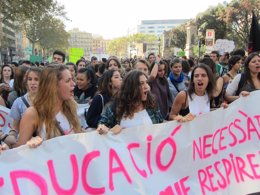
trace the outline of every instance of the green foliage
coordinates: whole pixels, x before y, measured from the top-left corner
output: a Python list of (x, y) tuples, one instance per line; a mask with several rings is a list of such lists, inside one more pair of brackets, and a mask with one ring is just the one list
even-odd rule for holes
[(107, 50), (109, 55), (115, 55), (121, 57), (126, 57), (128, 53), (127, 48), (128, 50), (128, 47), (135, 44), (136, 43), (153, 43), (153, 42), (158, 40), (158, 37), (154, 35), (150, 35), (141, 33), (137, 33), (137, 34), (130, 35), (126, 37), (122, 37), (112, 40), (109, 44)]
[(54, 18), (46, 18), (43, 23), (41, 27), (41, 30), (39, 34), (40, 39), (39, 40), (41, 46), (46, 49), (51, 50), (57, 50), (55, 49), (63, 50), (63, 51), (67, 50), (69, 44), (68, 42), (69, 36), (70, 36), (68, 32), (65, 31), (65, 27), (62, 21), (58, 19)]
[[(45, 48), (49, 48), (62, 47), (64, 48), (68, 46), (68, 40), (67, 42), (68, 35), (65, 31), (64, 25), (62, 19), (67, 19), (66, 14), (64, 11), (64, 6), (59, 5), (56, 0), (1, 0), (0, 9), (0, 16), (2, 12), (2, 16), (1, 21), (16, 21), (19, 26), (21, 31), (24, 31), (26, 36), (32, 44), (32, 51), (34, 52), (35, 43), (40, 42)], [(54, 43), (49, 43), (52, 41)], [(54, 47), (53, 45), (57, 45)]]
[(186, 29), (185, 25), (181, 25), (177, 27), (172, 30), (172, 34), (171, 45), (173, 47), (181, 48), (183, 51), (185, 48), (187, 35), (186, 34)]
[(205, 35), (207, 29), (215, 29), (215, 39), (221, 39), (225, 38), (228, 32), (229, 32), (228, 25), (220, 16), (225, 12), (225, 6), (220, 4), (219, 5), (215, 7), (211, 7), (204, 12), (200, 14), (196, 17), (196, 21), (198, 28), (200, 28), (202, 30), (202, 34)]
[(120, 37), (122, 38), (118, 38), (111, 41), (108, 46), (107, 50), (109, 55), (114, 55), (119, 57), (123, 57), (127, 56), (127, 48), (128, 44), (127, 46), (128, 40), (127, 42), (127, 37)]
[(129, 35), (127, 38), (128, 43), (152, 43), (157, 40), (158, 40), (158, 37), (154, 35), (140, 33), (136, 33), (138, 34)]
[[(199, 56), (199, 49), (198, 45), (194, 45), (193, 48), (193, 52), (195, 56)], [(206, 45), (201, 45), (200, 50), (200, 56), (204, 56), (203, 55), (206, 51)]]
[(229, 4), (225, 3), (226, 4), (220, 4), (215, 7), (211, 7), (203, 13), (199, 14), (196, 18), (197, 27), (203, 29), (203, 35), (205, 35), (206, 29), (215, 29), (215, 39), (226, 39), (233, 40), (238, 48), (246, 49), (249, 36), (250, 29), (252, 16), (252, 11), (254, 11), (258, 19), (260, 15), (260, 0), (232, 0)]
[(226, 23), (229, 24), (230, 32), (231, 32), (228, 37), (231, 38), (233, 37), (238, 47), (246, 48), (249, 37), (250, 28), (252, 19), (252, 11), (254, 11), (258, 19), (260, 15), (259, 8), (260, 10), (260, 0), (232, 0), (225, 10), (225, 11), (221, 16)]
[[(64, 38), (68, 38), (68, 35), (66, 35), (64, 28), (63, 22), (57, 18), (61, 18), (66, 19), (65, 13), (64, 11), (64, 7), (57, 4), (57, 2), (53, 0), (44, 0), (39, 3), (39, 4), (35, 5), (34, 10), (36, 10), (37, 11), (33, 11), (29, 14), (29, 18), (24, 18), (24, 20), (20, 21), (21, 26), (22, 28), (25, 32), (26, 36), (30, 41), (32, 44), (33, 53), (34, 51), (34, 46), (36, 42), (44, 43), (44, 40), (48, 40), (49, 39), (45, 37), (50, 37), (49, 41), (47, 41), (44, 45), (44, 47), (49, 48), (55, 48), (52, 44), (56, 44), (60, 46), (64, 45), (66, 47), (68, 46), (68, 42), (67, 40), (65, 41), (59, 38), (60, 36)], [(57, 44), (58, 39), (61, 42)], [(31, 6), (34, 6), (34, 3), (32, 3)], [(55, 41), (51, 44), (50, 41)], [(53, 28), (58, 28), (56, 29), (51, 29)]]
[[(246, 49), (249, 36), (252, 15), (252, 11), (254, 11), (257, 17), (260, 18), (260, 0), (233, 0), (229, 3), (225, 2), (214, 7), (210, 7), (204, 12), (197, 15), (196, 20), (191, 22), (196, 23), (197, 28), (202, 29), (202, 33), (201, 42), (205, 44), (205, 35), (207, 29), (215, 29), (215, 40), (220, 39), (226, 39), (233, 40), (237, 48), (241, 48)], [(110, 48), (111, 54), (116, 55), (117, 53), (127, 53), (122, 51), (120, 52), (116, 45), (122, 49), (126, 50), (127, 46), (131, 45), (135, 43), (150, 43), (158, 41), (158, 37), (139, 33), (126, 37), (123, 42), (119, 43), (118, 41), (112, 41)], [(185, 48), (186, 40), (186, 29), (184, 25), (180, 25), (172, 30), (172, 38), (169, 45), (171, 48), (176, 47), (183, 49)], [(192, 36), (192, 43), (194, 46), (194, 54), (198, 56), (197, 36)], [(205, 53), (205, 45), (201, 45), (201, 53)]]
[(186, 56), (185, 55), (185, 51), (181, 50), (177, 52), (177, 56), (180, 57)]
[(39, 14), (40, 18), (43, 14), (47, 15), (56, 16), (65, 16), (64, 8), (65, 7), (60, 5), (54, 0), (0, 0), (0, 14), (1, 12), (3, 17), (2, 19), (4, 20), (19, 21), (27, 20), (36, 17), (34, 16)]

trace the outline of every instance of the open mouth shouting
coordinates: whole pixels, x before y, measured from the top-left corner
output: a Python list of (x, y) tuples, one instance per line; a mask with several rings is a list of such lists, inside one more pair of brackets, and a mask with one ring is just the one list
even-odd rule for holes
[(199, 87), (203, 87), (204, 83), (203, 85), (203, 82), (199, 82), (197, 83)]
[(74, 97), (74, 87), (70, 92), (71, 97)]
[(142, 101), (146, 101), (147, 99), (147, 95), (148, 97), (149, 90), (147, 90), (143, 92), (142, 95)]
[(206, 89), (206, 85), (205, 82), (199, 81), (197, 83), (197, 88), (196, 86), (197, 90), (202, 91)]

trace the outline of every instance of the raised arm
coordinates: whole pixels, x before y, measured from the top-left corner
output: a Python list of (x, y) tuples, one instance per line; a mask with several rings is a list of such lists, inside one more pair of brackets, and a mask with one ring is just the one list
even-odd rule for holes
[(156, 77), (158, 73), (158, 64), (156, 61), (155, 63), (152, 70), (151, 71), (150, 76), (149, 74), (149, 79), (147, 80), (152, 81), (156, 78)]

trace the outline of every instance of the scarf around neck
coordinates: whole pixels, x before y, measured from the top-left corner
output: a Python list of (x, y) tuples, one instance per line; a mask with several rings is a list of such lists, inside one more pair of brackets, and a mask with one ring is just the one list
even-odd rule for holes
[(169, 77), (172, 82), (180, 83), (183, 82), (184, 78), (184, 74), (181, 72), (180, 76), (177, 78), (173, 76), (175, 75), (171, 72), (170, 71)]

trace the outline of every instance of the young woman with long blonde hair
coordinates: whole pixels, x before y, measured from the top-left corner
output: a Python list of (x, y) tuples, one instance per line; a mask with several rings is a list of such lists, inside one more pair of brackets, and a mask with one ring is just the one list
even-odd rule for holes
[[(25, 144), (27, 142), (30, 147), (37, 147), (44, 140), (50, 139), (55, 137), (72, 133), (80, 133), (81, 129), (79, 121), (76, 112), (77, 108), (77, 104), (73, 98), (74, 93), (73, 92), (75, 85), (71, 73), (65, 65), (56, 65), (54, 66), (49, 66), (44, 69), (41, 75), (39, 86), (39, 90), (33, 102), (33, 106), (29, 107), (26, 111), (20, 123), (20, 131), (18, 141), (16, 145), (17, 146)], [(38, 136), (33, 137), (34, 133)]]

